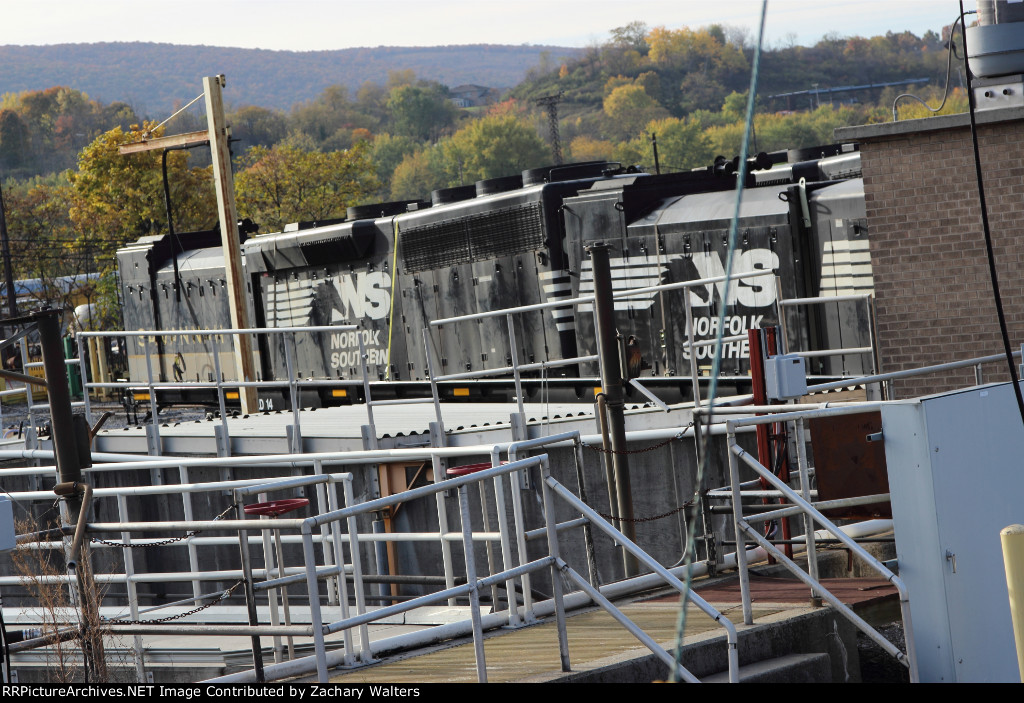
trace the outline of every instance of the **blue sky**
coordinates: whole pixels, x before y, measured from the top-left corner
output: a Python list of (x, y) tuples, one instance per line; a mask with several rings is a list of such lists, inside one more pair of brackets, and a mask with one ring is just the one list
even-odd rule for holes
[[(607, 39), (609, 30), (639, 19), (650, 26), (695, 27), (718, 23), (747, 28), (755, 37), (761, 3), (757, 0), (722, 0), (712, 3), (689, 0), (366, 0), (170, 0), (152, 3), (122, 0), (42, 0), (5, 3), (0, 44), (42, 44), (138, 41), (288, 50), (325, 50), (367, 46), (425, 46), (480, 43), (582, 46)], [(768, 45), (812, 44), (827, 33), (868, 36), (907, 29), (919, 35), (952, 23), (960, 4), (947, 0), (770, 0), (766, 28)], [(973, 10), (976, 3), (966, 0), (964, 9)]]

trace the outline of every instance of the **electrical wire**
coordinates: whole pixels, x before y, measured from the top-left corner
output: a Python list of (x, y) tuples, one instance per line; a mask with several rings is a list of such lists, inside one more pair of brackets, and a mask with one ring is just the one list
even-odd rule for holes
[(187, 104), (175, 112), (169, 117), (157, 125), (151, 130), (147, 130), (143, 136), (151, 136), (156, 130), (170, 122), (170, 121), (190, 107), (199, 100), (204, 97), (205, 93), (200, 93), (199, 95)]
[[(1016, 366), (1014, 362), (1005, 315), (1000, 293), (986, 200), (982, 171), (975, 113), (975, 105), (965, 33), (963, 39), (965, 70), (967, 78), (970, 122), (979, 199), (993, 299), (997, 315), (1007, 364), (1022, 424), (1024, 424), (1024, 398), (1021, 391)], [(960, 0), (961, 15), (964, 15), (963, 0)]]
[[(894, 123), (898, 121), (897, 104), (901, 98), (910, 98), (916, 100), (932, 113), (936, 113), (942, 110), (948, 98), (952, 59), (955, 54), (955, 45), (953, 35), (956, 29), (958, 22), (961, 26), (961, 33), (963, 37), (963, 13), (956, 18), (950, 29), (950, 36), (948, 45), (946, 77), (942, 101), (937, 108), (932, 108), (923, 100), (917, 96), (912, 94), (901, 94), (894, 99), (892, 107), (893, 119)], [(973, 12), (965, 13), (967, 14), (973, 14)]]
[[(748, 97), (743, 138), (741, 144), (734, 210), (729, 231), (728, 248), (725, 266), (726, 275), (722, 295), (722, 304), (719, 313), (717, 337), (709, 390), (706, 429), (701, 440), (702, 448), (698, 458), (698, 469), (694, 486), (699, 490), (706, 468), (714, 404), (717, 397), (718, 386), (717, 381), (721, 368), (726, 311), (732, 282), (730, 277), (736, 247), (740, 210), (747, 171), (747, 154), (750, 144), (759, 72), (760, 57), (764, 36), (765, 21), (767, 10), (767, 0), (762, 0), (758, 37), (753, 56), (750, 87)], [(674, 657), (675, 664), (670, 673), (669, 680), (676, 683), (680, 664), (692, 578), (692, 569), (685, 568), (685, 586), (679, 609)], [(687, 527), (686, 558), (684, 562), (687, 568), (693, 563), (696, 520), (691, 520)]]

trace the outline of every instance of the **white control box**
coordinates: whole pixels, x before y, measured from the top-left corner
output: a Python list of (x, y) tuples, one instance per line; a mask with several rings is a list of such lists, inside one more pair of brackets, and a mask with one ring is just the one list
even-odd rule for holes
[(806, 394), (807, 390), (805, 360), (800, 356), (793, 354), (777, 355), (766, 360), (765, 365), (765, 376), (767, 396), (771, 400), (787, 400), (800, 397)]

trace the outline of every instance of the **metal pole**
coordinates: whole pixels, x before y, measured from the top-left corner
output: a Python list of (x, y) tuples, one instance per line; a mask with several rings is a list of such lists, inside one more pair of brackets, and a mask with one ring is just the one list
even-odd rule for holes
[(9, 317), (17, 317), (18, 315), (15, 291), (9, 247), (8, 232), (6, 224), (5, 210), (2, 191), (2, 187), (0, 187), (0, 246), (2, 246), (2, 253), (6, 290), (8, 313)]
[(469, 589), (470, 611), (473, 634), (475, 659), (478, 679), (478, 683), (487, 683), (486, 663), (484, 649), (482, 623), (480, 610), (479, 589), (476, 573), (468, 490), (467, 485), (460, 485), (458, 489), (459, 502), (467, 583)]
[[(612, 453), (612, 463), (617, 492), (617, 512), (622, 522), (621, 532), (631, 540), (635, 541), (635, 526), (633, 522), (633, 508), (625, 432), (624, 407), (624, 394), (618, 355), (617, 337), (615, 328), (609, 253), (609, 248), (605, 243), (598, 242), (586, 247), (592, 259), (595, 292), (594, 313), (595, 317), (602, 386), (607, 410), (611, 441), (611, 446), (604, 449)], [(625, 550), (623, 554), (626, 577), (637, 575), (638, 571), (637, 560)]]
[(556, 526), (555, 506), (549, 481), (551, 480), (550, 469), (547, 455), (543, 455), (541, 469), (542, 482), (542, 493), (549, 553), (553, 560), (551, 565), (552, 597), (555, 606), (556, 626), (558, 634), (561, 669), (565, 672), (571, 671), (563, 593), (562, 575), (559, 568), (559, 547)]

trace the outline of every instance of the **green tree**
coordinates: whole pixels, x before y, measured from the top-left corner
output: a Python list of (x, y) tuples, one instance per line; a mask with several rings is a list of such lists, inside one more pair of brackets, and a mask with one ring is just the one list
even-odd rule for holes
[(634, 136), (651, 120), (667, 117), (669, 113), (657, 101), (648, 94), (641, 85), (629, 84), (615, 87), (604, 101), (603, 106), (604, 112), (615, 126), (621, 136)]
[(266, 231), (279, 231), (289, 222), (312, 221), (343, 217), (348, 206), (357, 204), (377, 188), (377, 183), (367, 156), (368, 145), (362, 142), (348, 150), (323, 153), (304, 149), (288, 144), (279, 144), (270, 149), (258, 146), (250, 149), (242, 158), (243, 169), (235, 179), (236, 197), (240, 216), (253, 218)]
[(386, 199), (391, 196), (384, 193), (390, 193), (392, 176), (398, 166), (406, 157), (415, 153), (419, 147), (416, 141), (409, 137), (401, 136), (394, 136), (386, 133), (378, 135), (374, 138), (370, 147), (369, 157), (373, 165), (381, 189), (382, 199)]
[(447, 89), (438, 84), (423, 86), (402, 85), (393, 89), (387, 102), (387, 107), (390, 113), (392, 129), (394, 134), (411, 137), (420, 141), (435, 140), (440, 136), (441, 132), (453, 124), (457, 110), (448, 98)]
[(0, 113), (0, 167), (7, 173), (21, 169), (27, 162), (30, 152), (30, 136), (28, 128), (17, 112), (11, 109), (2, 109)]
[(232, 137), (238, 140), (243, 150), (256, 145), (265, 146), (272, 146), (285, 138), (288, 133), (288, 123), (285, 115), (278, 111), (255, 106), (244, 106), (227, 115), (227, 122), (232, 126)]
[(709, 142), (698, 122), (689, 119), (667, 118), (650, 122), (646, 127), (646, 134), (638, 140), (638, 150), (642, 153), (644, 162), (647, 166), (654, 166), (653, 145), (648, 135), (656, 135), (659, 154), (659, 160), (662, 172), (688, 170), (709, 164), (714, 158)]
[(450, 186), (455, 183), (449, 173), (445, 156), (440, 146), (432, 146), (406, 155), (394, 170), (391, 182), (391, 200), (408, 200), (424, 198), (433, 190)]
[(513, 114), (491, 114), (468, 124), (441, 144), (451, 175), (460, 174), (453, 185), (519, 173), (523, 170), (537, 166), (550, 158), (547, 146), (530, 124)]

